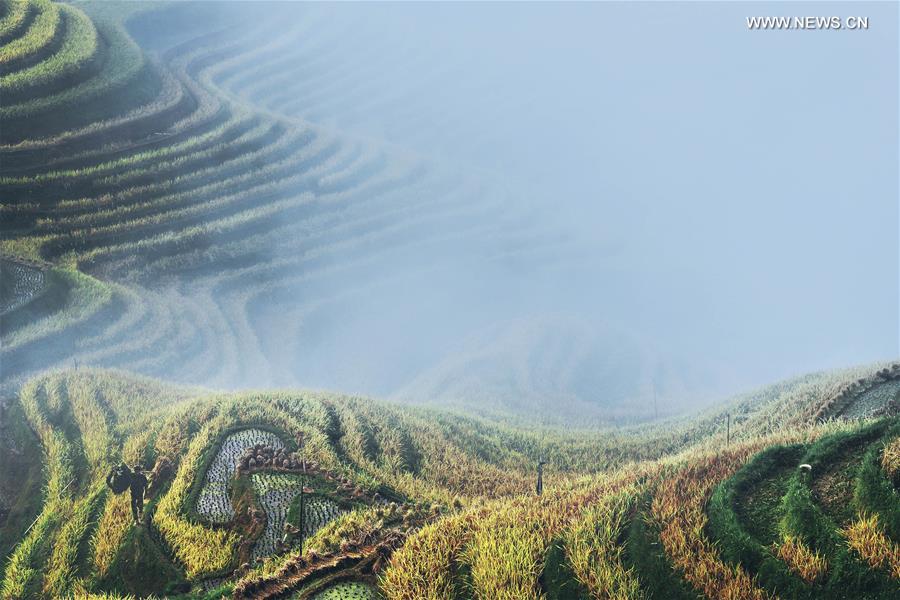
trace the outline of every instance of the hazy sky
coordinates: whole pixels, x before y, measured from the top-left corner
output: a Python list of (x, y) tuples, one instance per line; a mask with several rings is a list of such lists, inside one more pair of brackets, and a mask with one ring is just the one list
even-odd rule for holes
[[(551, 224), (576, 237), (584, 250), (568, 268), (539, 276), (530, 295), (547, 295), (548, 308), (577, 308), (636, 331), (666, 351), (713, 368), (741, 385), (814, 369), (898, 356), (898, 24), (897, 3), (676, 3), (343, 5), (304, 9), (322, 19), (315, 35), (343, 42), (320, 60), (326, 75), (320, 103), (300, 115), (490, 172), (539, 206)], [(749, 31), (747, 16), (868, 16), (868, 31)]]
[[(432, 218), (442, 196), (410, 186), (424, 216), (409, 237), (436, 243), (380, 247), (370, 266), (327, 277), (327, 284), (298, 283), (292, 297), (310, 306), (299, 328), (287, 327), (277, 303), (253, 316), (268, 347), (272, 379), (247, 384), (301, 385), (389, 395), (404, 391), (445, 396), (433, 383), (458, 381), (482, 367), (492, 389), (559, 390), (562, 398), (570, 386), (608, 401), (608, 391), (650, 398), (650, 380), (662, 377), (689, 397), (705, 389), (719, 395), (809, 371), (896, 358), (900, 352), (900, 214), (898, 204), (898, 3), (603, 2), (599, 3), (395, 3), (281, 4), (231, 3), (221, 14), (247, 9), (239, 28), (260, 62), (220, 84), (255, 107), (315, 123), (347, 143), (370, 142), (391, 166), (411, 155), (460, 176), (473, 191), (459, 206), (490, 205), (483, 215)], [(868, 30), (751, 31), (748, 16), (866, 17)], [(164, 48), (181, 30), (157, 25), (138, 35), (142, 44)], [(497, 247), (509, 251), (509, 260), (496, 260)], [(470, 233), (482, 225), (492, 234)]]

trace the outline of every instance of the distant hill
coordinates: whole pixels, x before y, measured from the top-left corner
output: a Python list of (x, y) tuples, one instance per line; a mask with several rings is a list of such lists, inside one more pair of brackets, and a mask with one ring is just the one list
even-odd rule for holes
[(448, 357), (419, 376), (394, 397), (403, 400), (461, 407), (486, 413), (527, 415), (537, 423), (565, 419), (593, 422), (649, 419), (672, 415), (698, 406), (698, 400), (709, 388), (708, 382), (686, 367), (655, 352), (635, 337), (613, 327), (594, 324), (583, 318), (558, 315), (526, 318), (494, 326), (449, 352)]

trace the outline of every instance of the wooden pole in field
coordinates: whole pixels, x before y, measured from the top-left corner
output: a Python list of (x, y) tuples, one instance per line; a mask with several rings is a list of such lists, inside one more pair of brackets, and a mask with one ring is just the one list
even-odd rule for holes
[(730, 446), (730, 434), (731, 418), (730, 413), (731, 412), (727, 413), (727, 420), (726, 441), (726, 446)]
[(542, 454), (539, 458), (537, 475), (537, 479), (536, 492), (538, 496), (542, 495), (543, 483), (542, 484), (543, 466), (545, 462)]
[(537, 468), (537, 472), (536, 495), (541, 497), (543, 489), (543, 468), (545, 463), (544, 452), (546, 445), (545, 440), (546, 440), (547, 416), (542, 408), (541, 423), (541, 433), (539, 451), (539, 458)]

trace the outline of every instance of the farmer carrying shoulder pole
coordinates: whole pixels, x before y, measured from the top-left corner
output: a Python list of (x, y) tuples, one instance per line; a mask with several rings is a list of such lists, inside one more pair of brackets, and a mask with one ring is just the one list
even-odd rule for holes
[(147, 477), (143, 473), (143, 468), (139, 465), (135, 467), (133, 471), (126, 464), (122, 463), (111, 470), (106, 480), (108, 487), (117, 495), (124, 493), (126, 490), (130, 490), (131, 496), (131, 506), (133, 518), (136, 524), (140, 524), (140, 518), (142, 518), (144, 499), (148, 483)]
[(143, 512), (144, 498), (148, 483), (147, 477), (143, 474), (143, 470), (142, 466), (138, 465), (134, 469), (130, 485), (132, 513), (136, 524), (140, 525)]

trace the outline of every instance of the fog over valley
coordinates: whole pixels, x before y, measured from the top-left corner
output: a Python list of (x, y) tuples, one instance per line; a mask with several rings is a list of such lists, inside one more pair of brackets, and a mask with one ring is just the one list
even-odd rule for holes
[[(126, 343), (122, 350), (105, 342), (82, 354), (81, 363), (120, 367), (214, 388), (313, 387), (435, 404), (557, 413), (565, 405), (599, 418), (672, 414), (787, 376), (897, 356), (897, 82), (883, 76), (884, 57), (892, 52), (892, 32), (879, 25), (891, 18), (893, 6), (867, 4), (869, 31), (797, 34), (747, 30), (744, 5), (186, 3), (164, 10), (141, 11), (126, 21), (128, 31), (159, 70), (207, 95), (201, 110), (231, 112), (219, 126), (229, 146), (206, 146), (204, 162), (181, 157), (189, 174), (162, 180), (149, 174), (101, 179), (58, 195), (72, 207), (92, 198), (128, 204), (63, 224), (19, 212), (12, 226), (43, 240), (40, 258), (77, 260), (82, 271), (122, 286), (115, 318)], [(8, 360), (22, 374), (45, 361), (37, 347)], [(142, 347), (134, 339), (143, 323), (160, 318), (157, 342)], [(180, 122), (158, 125), (155, 135), (172, 136)], [(72, 363), (58, 348), (48, 360)], [(92, 344), (81, 334), (76, 349)]]

